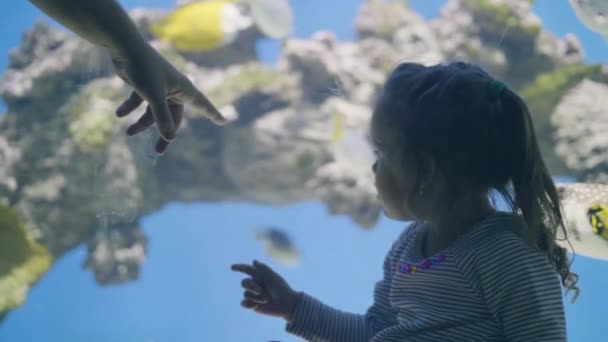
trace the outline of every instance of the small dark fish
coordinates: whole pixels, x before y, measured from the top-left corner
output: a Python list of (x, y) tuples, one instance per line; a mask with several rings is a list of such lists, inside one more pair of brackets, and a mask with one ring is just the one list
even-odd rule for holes
[(293, 267), (298, 265), (300, 260), (299, 254), (291, 240), (284, 231), (276, 227), (257, 228), (255, 235), (257, 240), (265, 244), (266, 250), (269, 256), (279, 263), (285, 266)]

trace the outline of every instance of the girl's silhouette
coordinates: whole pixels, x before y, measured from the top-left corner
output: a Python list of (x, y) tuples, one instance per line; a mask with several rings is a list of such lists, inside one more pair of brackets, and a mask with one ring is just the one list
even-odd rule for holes
[[(375, 106), (371, 122), (371, 137), (378, 156), (373, 166), (379, 197), (388, 216), (398, 220), (413, 221), (394, 243), (384, 262), (384, 278), (376, 284), (373, 304), (364, 315), (347, 313), (331, 308), (306, 293), (294, 291), (280, 276), (262, 263), (232, 265), (233, 269), (251, 275), (242, 283), (246, 290), (242, 305), (261, 313), (278, 316), (287, 320), (286, 331), (312, 341), (566, 341), (566, 328), (560, 281), (567, 290), (578, 292), (576, 275), (570, 271), (566, 251), (555, 242), (558, 229), (566, 235), (558, 194), (541, 156), (528, 108), (517, 94), (476, 66), (460, 63), (427, 67), (419, 64), (405, 63), (398, 66), (389, 77)], [(490, 192), (501, 195), (511, 209), (505, 213), (497, 211)]]

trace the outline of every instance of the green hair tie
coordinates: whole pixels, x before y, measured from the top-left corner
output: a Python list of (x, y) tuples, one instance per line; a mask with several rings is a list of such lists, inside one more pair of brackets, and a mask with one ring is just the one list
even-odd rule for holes
[(496, 80), (491, 80), (489, 83), (489, 87), (490, 95), (491, 95), (493, 99), (497, 99), (501, 97), (504, 92), (507, 88), (507, 87), (503, 82)]

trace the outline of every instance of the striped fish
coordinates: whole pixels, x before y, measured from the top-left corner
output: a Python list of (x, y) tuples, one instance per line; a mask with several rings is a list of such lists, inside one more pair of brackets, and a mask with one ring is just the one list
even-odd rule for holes
[(607, 227), (608, 223), (608, 206), (600, 204), (591, 206), (588, 210), (587, 214), (589, 221), (592, 227), (594, 233), (602, 237), (603, 239), (608, 240), (608, 231)]
[[(564, 212), (566, 226), (568, 231), (568, 237), (575, 253), (588, 257), (601, 260), (608, 260), (608, 242), (606, 228), (599, 234), (600, 229), (598, 224), (606, 225), (606, 216), (608, 212), (604, 211), (598, 211), (590, 217), (589, 215), (590, 209), (599, 207), (608, 208), (608, 185), (603, 184), (585, 183), (556, 183), (557, 187)], [(572, 251), (567, 241), (558, 241), (559, 244)], [(598, 223), (603, 219), (603, 223)]]

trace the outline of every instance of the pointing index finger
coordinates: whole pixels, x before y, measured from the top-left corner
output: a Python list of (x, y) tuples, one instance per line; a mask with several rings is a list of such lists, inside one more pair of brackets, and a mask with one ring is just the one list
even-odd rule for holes
[(238, 272), (244, 273), (250, 276), (255, 279), (256, 278), (258, 278), (257, 270), (252, 266), (251, 265), (243, 264), (235, 264), (231, 266), (231, 270)]
[(218, 125), (222, 125), (227, 123), (228, 121), (219, 111), (211, 101), (200, 91), (190, 82), (188, 80), (188, 85), (184, 94), (185, 98), (190, 101), (191, 101), (194, 106), (198, 107), (203, 110), (204, 110), (206, 117), (210, 119), (214, 123)]

